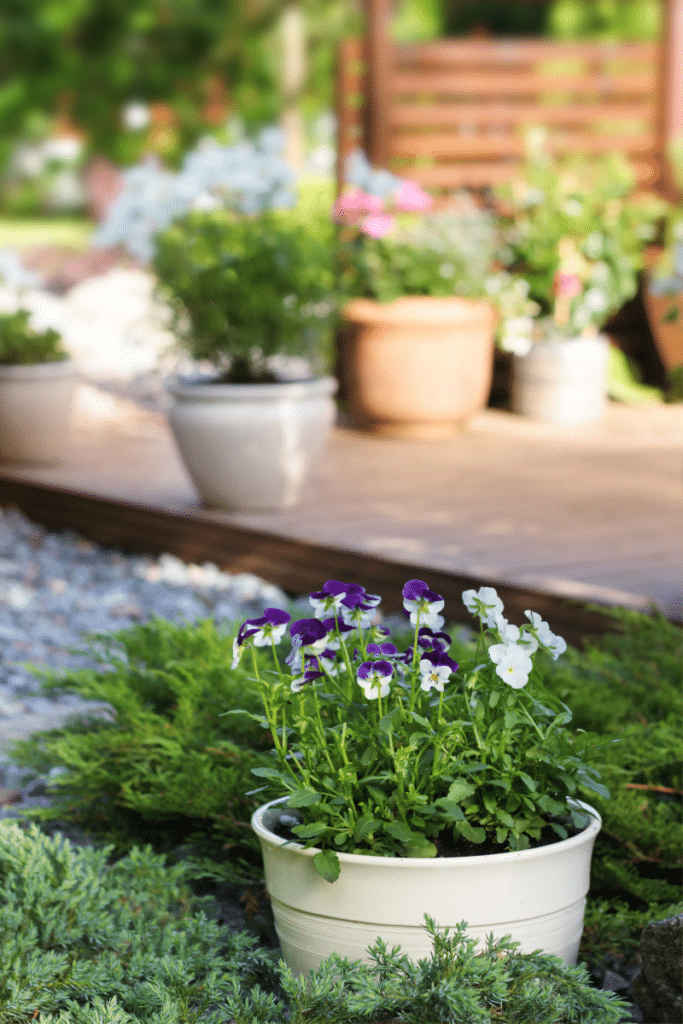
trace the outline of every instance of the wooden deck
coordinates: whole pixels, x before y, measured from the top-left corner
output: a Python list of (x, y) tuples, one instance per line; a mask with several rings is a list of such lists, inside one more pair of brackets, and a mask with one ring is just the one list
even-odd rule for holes
[(653, 602), (672, 619), (682, 618), (681, 577), (683, 546), (681, 483), (683, 406), (627, 407), (611, 403), (605, 422), (589, 428), (562, 428), (536, 424), (497, 409), (484, 410), (457, 439), (425, 442), (378, 439), (339, 425), (298, 509), (278, 514), (232, 514), (203, 508), (180, 461), (162, 414), (106, 399), (102, 416), (97, 414), (97, 392), (91, 389), (63, 465), (53, 468), (0, 465), (0, 506), (14, 505), (51, 528), (70, 527), (99, 542), (148, 552), (171, 551), (192, 562), (210, 560), (229, 570), (254, 572), (296, 594), (315, 588), (331, 577), (355, 580), (384, 595), (387, 609), (399, 608), (401, 585), (410, 577), (422, 577), (446, 597), (449, 617), (468, 621), (459, 599), (462, 588), (490, 583), (497, 587), (513, 619), (531, 607), (552, 617), (552, 625), (569, 637), (609, 627), (600, 612), (588, 614), (578, 603), (646, 608)]

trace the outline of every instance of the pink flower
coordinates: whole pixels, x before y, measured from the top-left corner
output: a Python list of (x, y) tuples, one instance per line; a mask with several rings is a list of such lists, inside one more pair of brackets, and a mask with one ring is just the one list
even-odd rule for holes
[(366, 193), (357, 188), (338, 197), (333, 208), (333, 219), (348, 222), (353, 222), (359, 214), (368, 214), (372, 215), (379, 214), (383, 208), (383, 201), (380, 197)]
[(399, 209), (405, 212), (414, 212), (423, 211), (431, 208), (432, 204), (432, 197), (421, 188), (418, 183), (410, 180), (404, 180), (396, 193), (394, 197), (396, 205)]
[(580, 279), (576, 274), (557, 272), (554, 278), (554, 294), (559, 297), (563, 297), (574, 298), (581, 294), (582, 286)]
[(360, 227), (363, 233), (372, 238), (379, 239), (385, 236), (392, 228), (394, 223), (394, 219), (391, 215), (385, 214), (378, 214), (365, 217), (360, 223)]

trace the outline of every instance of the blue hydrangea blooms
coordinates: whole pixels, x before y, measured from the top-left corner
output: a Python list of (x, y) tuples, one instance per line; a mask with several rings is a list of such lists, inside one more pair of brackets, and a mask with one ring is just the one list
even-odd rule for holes
[(140, 262), (149, 263), (155, 254), (154, 236), (167, 228), (176, 219), (194, 210), (207, 210), (225, 207), (240, 213), (253, 215), (273, 209), (292, 207), (296, 201), (293, 189), (294, 175), (282, 157), (284, 138), (279, 128), (268, 128), (263, 130), (254, 142), (243, 140), (229, 146), (222, 146), (210, 138), (203, 140), (196, 149), (186, 154), (181, 170), (176, 173), (164, 167), (154, 158), (123, 171), (123, 187), (94, 236), (93, 243), (97, 248), (123, 244)]

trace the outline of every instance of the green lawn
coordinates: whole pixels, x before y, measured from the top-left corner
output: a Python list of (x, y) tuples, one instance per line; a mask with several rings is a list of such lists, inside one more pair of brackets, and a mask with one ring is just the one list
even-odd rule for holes
[(82, 219), (7, 219), (0, 219), (0, 248), (15, 248), (36, 247), (44, 245), (53, 245), (66, 246), (80, 250), (86, 250), (95, 226), (92, 222)]

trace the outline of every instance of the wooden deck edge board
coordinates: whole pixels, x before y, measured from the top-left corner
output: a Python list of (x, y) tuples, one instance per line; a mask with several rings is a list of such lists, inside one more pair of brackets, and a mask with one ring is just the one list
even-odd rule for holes
[(527, 608), (539, 612), (561, 636), (577, 646), (587, 636), (620, 631), (617, 621), (599, 606), (549, 593), (458, 573), (452, 573), (354, 551), (251, 530), (219, 519), (209, 511), (177, 512), (38, 483), (0, 477), (0, 508), (16, 507), (30, 519), (52, 530), (72, 530), (90, 541), (125, 551), (154, 555), (168, 552), (190, 563), (212, 562), (228, 572), (248, 572), (259, 576), (294, 596), (317, 590), (326, 579), (334, 578), (361, 583), (369, 592), (381, 594), (385, 612), (401, 612), (401, 590), (406, 581), (420, 576), (446, 599), (446, 619), (471, 626), (473, 621), (461, 601), (462, 590), (493, 585), (504, 603), (508, 617), (522, 622)]

